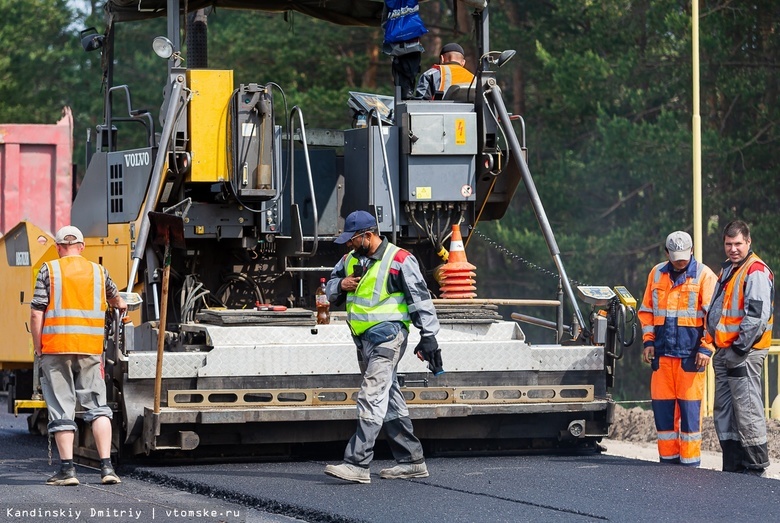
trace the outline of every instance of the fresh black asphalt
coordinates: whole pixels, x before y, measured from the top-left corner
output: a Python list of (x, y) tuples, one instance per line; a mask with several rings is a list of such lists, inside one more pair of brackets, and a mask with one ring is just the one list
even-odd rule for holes
[[(429, 478), (410, 480), (381, 480), (377, 472), (392, 463), (385, 460), (373, 462), (371, 485), (348, 484), (323, 474), (326, 461), (206, 463), (173, 465), (139, 462), (121, 465), (119, 472), (124, 482), (114, 486), (101, 486), (98, 471), (79, 466), (78, 475), (82, 484), (76, 487), (51, 487), (43, 484), (56, 467), (47, 465), (47, 438), (28, 434), (23, 416), (17, 418), (4, 412), (0, 416), (0, 522), (87, 521), (106, 523), (145, 521), (156, 521), (291, 523), (297, 521), (320, 522), (449, 522), (645, 522), (684, 521), (689, 522), (780, 521), (780, 481), (708, 470), (665, 465), (605, 455), (544, 455), (449, 457), (428, 458)], [(37, 516), (36, 508), (50, 511), (48, 518)], [(76, 520), (74, 510), (82, 512)]]

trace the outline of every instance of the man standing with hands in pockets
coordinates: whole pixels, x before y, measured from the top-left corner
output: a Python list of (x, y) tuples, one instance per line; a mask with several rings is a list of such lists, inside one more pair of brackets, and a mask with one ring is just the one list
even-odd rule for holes
[(715, 376), (714, 424), (722, 450), (724, 471), (752, 474), (762, 476), (769, 465), (766, 424), (761, 385), (761, 374), (772, 336), (774, 291), (773, 274), (766, 264), (752, 251), (750, 229), (744, 221), (732, 221), (723, 230), (724, 248), (727, 260), (722, 267), (706, 322), (707, 340), (715, 345), (716, 351), (713, 361)]

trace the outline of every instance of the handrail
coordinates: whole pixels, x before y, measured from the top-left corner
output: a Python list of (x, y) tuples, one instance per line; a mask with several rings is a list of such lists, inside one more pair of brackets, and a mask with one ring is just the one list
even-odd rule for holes
[[(762, 371), (763, 381), (763, 394), (764, 413), (766, 419), (780, 419), (780, 339), (772, 339), (771, 346), (767, 349), (767, 356), (765, 359)], [(705, 416), (712, 416), (714, 408), (714, 390), (715, 386), (714, 373), (712, 365), (706, 366), (705, 391), (702, 407)], [(776, 379), (775, 397), (770, 396), (772, 392), (770, 382), (770, 378), (773, 373)], [(770, 372), (771, 366), (774, 366), (774, 373)]]
[(163, 169), (167, 160), (169, 143), (171, 139), (176, 122), (175, 117), (183, 103), (180, 96), (183, 89), (183, 81), (176, 80), (173, 83), (161, 135), (160, 145), (158, 149), (141, 216), (141, 223), (139, 227), (135, 247), (132, 255), (133, 261), (127, 284), (127, 290), (132, 291), (134, 280), (137, 274), (141, 259), (145, 250), (150, 227), (148, 213), (154, 209), (159, 199), (163, 180)]
[[(768, 354), (763, 369), (764, 399), (765, 417), (768, 419), (780, 419), (780, 340), (774, 338), (771, 345), (768, 349)], [(770, 398), (770, 368), (771, 362), (774, 362), (776, 381), (775, 398)]]
[(294, 192), (295, 181), (294, 158), (294, 141), (292, 137), (293, 119), (297, 112), (300, 122), (300, 135), (303, 146), (313, 211), (314, 227), (313, 243), (311, 252), (301, 251), (296, 251), (295, 255), (303, 257), (311, 257), (316, 254), (318, 246), (318, 210), (312, 174), (304, 121), (302, 110), (296, 105), (291, 109), (289, 122), (290, 136), (289, 158), (291, 186), (291, 203), (295, 205)]
[[(385, 143), (383, 137), (383, 129), (382, 118), (375, 106), (369, 113), (369, 124), (367, 128), (369, 134), (367, 144), (372, 144), (372, 136), (371, 113), (375, 114), (378, 125), (379, 137), (388, 189), (391, 208), (391, 219), (392, 243), (396, 245), (396, 225), (397, 221), (393, 187), (390, 174), (388, 158)], [(369, 154), (369, 166), (373, 171), (373, 160)]]
[[(155, 147), (154, 138), (154, 120), (148, 110), (132, 110), (130, 91), (128, 85), (124, 84), (123, 85), (115, 86), (109, 89), (108, 93), (109, 99), (113, 92), (120, 90), (125, 91), (128, 114), (128, 118), (120, 117), (114, 117), (112, 112), (110, 120), (108, 123), (108, 133), (111, 130), (113, 121), (139, 121), (144, 125), (147, 131), (147, 142), (149, 147)], [(140, 121), (143, 117), (147, 122)]]

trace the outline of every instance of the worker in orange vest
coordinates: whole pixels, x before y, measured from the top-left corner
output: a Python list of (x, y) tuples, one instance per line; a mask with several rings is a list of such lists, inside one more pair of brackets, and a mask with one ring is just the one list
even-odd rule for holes
[(463, 49), (458, 43), (449, 43), (442, 47), (440, 55), (440, 63), (431, 67), (420, 76), (416, 89), (415, 98), (429, 100), (442, 97), (449, 87), (456, 85), (467, 90), (474, 80), (474, 75), (465, 68), (465, 54)]
[(644, 344), (643, 361), (652, 365), (651, 390), (652, 405), (658, 438), (658, 449), (661, 462), (697, 466), (701, 464), (701, 432), (702, 416), (701, 407), (704, 393), (705, 369), (713, 353), (713, 345), (703, 342), (705, 312), (709, 305), (716, 281), (715, 273), (692, 256), (692, 238), (685, 231), (676, 231), (668, 235), (665, 245), (668, 261), (656, 265), (650, 272), (642, 303), (638, 315), (642, 326)]
[(112, 434), (112, 411), (107, 402), (102, 355), (103, 349), (106, 304), (125, 312), (127, 306), (105, 268), (82, 257), (81, 254), (85, 247), (83, 234), (77, 227), (67, 226), (60, 229), (55, 236), (56, 248), (60, 259), (44, 263), (39, 271), (32, 302), (30, 323), (34, 349), (41, 366), (41, 386), (49, 414), (48, 433), (54, 437), (61, 460), (61, 470), (46, 481), (47, 485), (66, 486), (79, 484), (73, 463), (73, 445), (77, 426), (74, 420), (77, 401), (85, 411), (84, 420), (90, 423), (101, 463), (101, 480), (103, 484), (121, 483), (113, 468), (110, 457)]
[(761, 385), (761, 374), (771, 341), (773, 321), (774, 286), (772, 270), (751, 250), (751, 237), (748, 225), (742, 221), (733, 221), (724, 228), (723, 235), (725, 253), (728, 258), (719, 275), (711, 307), (706, 318), (706, 339), (716, 347), (713, 365), (715, 375), (714, 424), (722, 450), (724, 471), (746, 473), (762, 476), (769, 465), (766, 424)]

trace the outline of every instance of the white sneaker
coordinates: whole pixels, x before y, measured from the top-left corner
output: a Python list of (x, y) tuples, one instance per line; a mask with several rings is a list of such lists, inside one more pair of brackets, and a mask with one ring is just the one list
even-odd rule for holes
[(380, 477), (384, 479), (422, 478), (429, 477), (429, 475), (426, 464), (424, 462), (419, 464), (407, 463), (399, 464), (391, 468), (383, 469), (380, 472)]
[(370, 469), (361, 467), (347, 463), (342, 463), (338, 465), (327, 465), (324, 472), (326, 474), (346, 481), (358, 483), (367, 484), (371, 482), (370, 477)]

